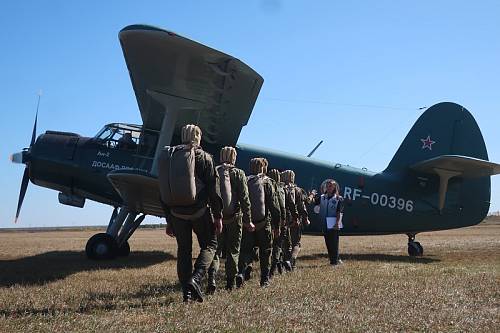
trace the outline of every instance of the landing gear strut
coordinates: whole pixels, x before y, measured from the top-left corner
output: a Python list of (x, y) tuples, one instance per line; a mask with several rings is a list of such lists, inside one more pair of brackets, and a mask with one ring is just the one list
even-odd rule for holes
[(128, 256), (130, 253), (130, 247), (128, 240), (137, 228), (145, 218), (144, 214), (136, 218), (137, 213), (129, 212), (126, 207), (121, 207), (118, 211), (117, 207), (113, 211), (106, 233), (99, 233), (91, 237), (88, 241), (86, 247), (86, 254), (89, 259), (98, 260), (106, 260), (113, 259), (117, 256)]
[(422, 256), (423, 254), (423, 248), (421, 244), (419, 242), (415, 241), (415, 234), (408, 234), (408, 252), (409, 256), (413, 257), (418, 256)]

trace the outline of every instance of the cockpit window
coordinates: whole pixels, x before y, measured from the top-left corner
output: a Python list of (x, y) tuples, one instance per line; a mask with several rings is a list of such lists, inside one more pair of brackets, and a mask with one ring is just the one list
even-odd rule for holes
[(107, 125), (94, 137), (95, 142), (108, 148), (128, 151), (132, 151), (140, 155), (153, 157), (152, 156), (155, 150), (158, 137), (157, 131), (145, 130), (140, 125), (120, 124), (116, 123)]
[(95, 137), (98, 143), (102, 144), (109, 148), (113, 148), (123, 150), (136, 150), (138, 145), (141, 132), (140, 128), (136, 128), (131, 126), (123, 125), (108, 125), (101, 130)]

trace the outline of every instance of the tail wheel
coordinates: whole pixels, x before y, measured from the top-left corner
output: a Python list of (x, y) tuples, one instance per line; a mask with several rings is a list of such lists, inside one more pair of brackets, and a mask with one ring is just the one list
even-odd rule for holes
[(98, 233), (91, 237), (88, 241), (86, 245), (86, 254), (89, 259), (98, 260), (107, 260), (115, 258), (117, 253), (117, 245), (115, 239), (107, 233)]
[(408, 242), (408, 252), (409, 256), (413, 257), (418, 256), (422, 256), (423, 254), (423, 248), (420, 244), (419, 242)]
[(419, 255), (422, 256), (424, 252), (422, 245), (418, 242), (415, 242), (416, 245), (419, 251)]
[(120, 247), (118, 247), (116, 255), (120, 257), (125, 257), (129, 256), (130, 252), (130, 246), (128, 242), (129, 241), (125, 241)]

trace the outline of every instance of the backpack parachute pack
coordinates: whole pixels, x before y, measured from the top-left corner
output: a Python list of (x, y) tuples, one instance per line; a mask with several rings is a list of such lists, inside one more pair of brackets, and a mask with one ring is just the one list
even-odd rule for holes
[(296, 193), (297, 188), (296, 186), (292, 184), (287, 184), (289, 185), (285, 185), (285, 200), (289, 202), (293, 205), (297, 204), (296, 203)]
[(232, 193), (232, 189), (230, 175), (233, 165), (223, 164), (216, 168), (217, 173), (219, 177), (220, 185), (220, 189), (223, 205), (223, 214), (224, 218), (228, 218), (233, 216), (236, 211), (235, 199)]
[(195, 158), (196, 148), (188, 145), (181, 145), (173, 147), (167, 146), (162, 149), (159, 158), (158, 171), (158, 176), (160, 187), (161, 200), (169, 207), (182, 206), (189, 206), (195, 204), (197, 200), (197, 196), (203, 187), (202, 182), (196, 177), (195, 170)]
[(285, 193), (285, 189), (283, 184), (278, 183), (276, 186), (276, 188), (279, 198), (279, 200), (283, 202), (284, 205), (286, 199), (285, 198), (286, 194)]
[(265, 196), (264, 183), (265, 175), (259, 174), (261, 175), (252, 175), (247, 178), (250, 202), (251, 202), (251, 209), (252, 219), (254, 223), (259, 222), (265, 219), (266, 215)]

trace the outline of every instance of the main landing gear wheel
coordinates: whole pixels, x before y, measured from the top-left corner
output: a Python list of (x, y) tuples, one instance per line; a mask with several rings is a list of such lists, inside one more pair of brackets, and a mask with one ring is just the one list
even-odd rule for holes
[(125, 241), (120, 247), (118, 247), (116, 255), (120, 257), (125, 257), (129, 256), (130, 252), (130, 246), (128, 242), (129, 241)]
[[(86, 254), (89, 259), (99, 260), (103, 260), (112, 259), (116, 256), (118, 251), (116, 242), (113, 237), (105, 233), (98, 233), (91, 237), (88, 241), (86, 245)], [(130, 251), (130, 248), (127, 249)]]

